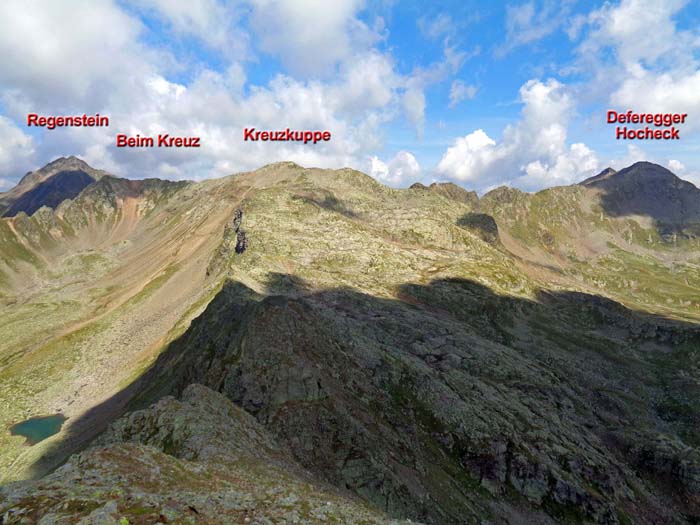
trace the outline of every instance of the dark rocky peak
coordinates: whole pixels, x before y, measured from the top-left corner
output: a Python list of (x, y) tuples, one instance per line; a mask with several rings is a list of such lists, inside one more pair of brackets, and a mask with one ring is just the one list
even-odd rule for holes
[(648, 162), (638, 162), (626, 168), (603, 177), (597, 176), (581, 184), (601, 191), (601, 204), (606, 212), (612, 216), (641, 215), (651, 217), (663, 233), (676, 232), (685, 229), (686, 225), (700, 223), (700, 190), (691, 183), (681, 179), (662, 166)]
[(608, 168), (599, 174), (586, 180), (581, 183), (583, 185), (611, 189), (616, 187), (659, 188), (663, 186), (682, 188), (686, 188), (695, 187), (690, 183), (684, 181), (675, 175), (668, 169), (660, 165), (645, 161), (641, 161), (619, 171)]
[(5, 217), (14, 216), (20, 212), (24, 212), (30, 215), (43, 206), (55, 209), (63, 201), (75, 198), (83, 189), (106, 176), (106, 172), (92, 168), (84, 161), (74, 156), (58, 158), (36, 171), (27, 173), (14, 188), (0, 196), (0, 215)]
[(29, 189), (13, 198), (10, 195), (6, 202), (7, 208), (2, 215), (8, 217), (14, 216), (21, 212), (31, 215), (36, 211), (44, 206), (55, 209), (62, 201), (75, 198), (84, 189), (95, 181), (90, 175), (81, 170), (63, 170), (35, 184)]
[(86, 174), (94, 180), (98, 180), (107, 174), (106, 172), (92, 168), (91, 166), (81, 159), (75, 156), (61, 157), (52, 161), (41, 168), (33, 172), (28, 172), (20, 181), (18, 186), (32, 186), (42, 182), (55, 175), (62, 172), (82, 172)]

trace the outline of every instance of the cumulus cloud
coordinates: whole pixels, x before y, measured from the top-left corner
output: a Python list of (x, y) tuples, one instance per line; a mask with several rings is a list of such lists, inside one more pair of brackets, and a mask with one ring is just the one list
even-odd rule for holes
[[(66, 130), (65, 136), (83, 147), (92, 159), (99, 160), (101, 165), (114, 166), (120, 174), (134, 176), (159, 176), (171, 178), (200, 178), (212, 173), (216, 175), (256, 168), (269, 162), (291, 160), (300, 164), (323, 167), (356, 166), (364, 163), (367, 153), (381, 144), (379, 126), (393, 115), (392, 107), (398, 104), (398, 96), (388, 82), (377, 81), (358, 85), (357, 76), (391, 76), (392, 70), (379, 55), (360, 59), (337, 82), (301, 81), (285, 75), (278, 75), (266, 86), (256, 86), (247, 96), (236, 91), (235, 80), (228, 75), (204, 69), (189, 85), (176, 84), (156, 75), (145, 83), (139, 103), (126, 114), (112, 117), (128, 124), (120, 130), (129, 135), (155, 136), (159, 133), (201, 137), (202, 146), (195, 156), (185, 149), (144, 149), (114, 148), (112, 131), (90, 130), (102, 135), (87, 135), (85, 130)], [(253, 127), (259, 130), (287, 128), (329, 130), (333, 137), (332, 141), (303, 146), (282, 142), (243, 142), (245, 127)]]
[(615, 107), (624, 108), (632, 108), (636, 111), (645, 112), (666, 112), (685, 113), (691, 116), (685, 123), (679, 125), (683, 131), (700, 130), (700, 96), (700, 68), (694, 71), (680, 70), (673, 70), (666, 72), (656, 72), (646, 69), (638, 64), (627, 67), (628, 75), (611, 95), (610, 100)]
[(546, 81), (530, 80), (520, 88), (520, 100), (524, 103), (521, 119), (514, 125), (509, 125), (504, 131), (501, 141), (497, 142), (480, 129), (457, 139), (446, 151), (435, 169), (437, 175), (464, 183), (483, 191), (504, 182), (526, 190), (536, 190), (546, 186), (571, 183), (589, 176), (598, 169), (598, 160), (594, 152), (582, 143), (567, 144), (567, 126), (574, 110), (572, 98), (564, 85), (553, 79)]
[[(0, 53), (3, 57), (0, 78), (5, 103), (10, 111), (14, 105), (36, 110), (47, 109), (56, 112), (79, 106), (89, 113), (104, 109), (115, 97), (138, 94), (138, 77), (147, 75), (152, 69), (148, 61), (158, 54), (139, 46), (139, 37), (143, 28), (139, 20), (127, 14), (110, 1), (92, 2), (73, 0), (59, 3), (34, 0), (7, 0), (0, 3)], [(75, 24), (75, 12), (79, 12), (83, 23)]]
[[(98, 113), (110, 115), (110, 128), (69, 128), (40, 132), (35, 143), (30, 137), (18, 147), (23, 134), (5, 118), (1, 132), (17, 137), (15, 142), (6, 139), (0, 169), (17, 179), (21, 173), (60, 155), (75, 154), (118, 175), (133, 177), (201, 178), (250, 169), (278, 160), (292, 160), (301, 164), (329, 167), (365, 165), (369, 154), (382, 146), (381, 125), (400, 114), (408, 79), (396, 73), (391, 54), (378, 52), (371, 44), (376, 41), (380, 25), (370, 29), (354, 17), (362, 3), (353, 1), (329, 4), (309, 1), (304, 9), (277, 0), (253, 0), (249, 4), (265, 48), (289, 63), (291, 71), (306, 66), (300, 62), (329, 65), (336, 71), (332, 78), (311, 77), (303, 80), (281, 72), (264, 85), (248, 84), (244, 61), (227, 56), (221, 69), (213, 70), (203, 63), (188, 64), (189, 56), (178, 62), (166, 50), (146, 43), (147, 32), (138, 15), (139, 9), (158, 13), (174, 33), (196, 37), (215, 48), (227, 45), (222, 30), (231, 24), (231, 3), (203, 0), (193, 3), (153, 1), (132, 4), (127, 11), (111, 0), (95, 2), (68, 0), (59, 7), (52, 3), (10, 0), (0, 3), (0, 52), (6, 57), (0, 71), (0, 100), (6, 115), (22, 123), (29, 111), (48, 115)], [(328, 129), (334, 138), (329, 142), (302, 146), (291, 143), (242, 142), (244, 127), (263, 129)], [(201, 137), (202, 147), (194, 153), (185, 149), (142, 149), (114, 148), (115, 134), (153, 136), (162, 133)], [(408, 107), (418, 119), (425, 108), (419, 94)], [(188, 67), (187, 81), (174, 82), (172, 72), (179, 72)], [(73, 25), (74, 12), (79, 12), (84, 23)], [(25, 38), (33, 33), (41, 33), (43, 38)]]
[[(700, 61), (697, 54), (700, 49), (700, 31), (693, 29), (681, 30), (674, 19), (687, 4), (688, 0), (622, 0), (618, 5), (607, 4), (589, 14), (583, 22), (589, 30), (578, 47), (578, 68), (594, 77), (587, 85), (591, 93), (597, 93), (615, 107), (643, 112), (677, 112), (692, 115), (700, 114), (700, 99), (697, 95), (700, 89)], [(682, 125), (684, 131), (700, 129), (700, 118), (689, 118), (687, 123)]]
[(457, 138), (452, 146), (448, 148), (437, 166), (437, 172), (442, 175), (463, 182), (478, 183), (480, 178), (493, 163), (504, 158), (507, 153), (503, 148), (497, 149), (496, 142), (492, 139), (480, 128), (464, 137)]
[[(33, 159), (35, 148), (33, 138), (25, 134), (6, 117), (0, 116), (0, 173), (18, 173), (26, 171), (26, 167)], [(0, 188), (7, 187), (9, 183), (5, 180), (0, 179)]]
[(378, 180), (392, 186), (403, 186), (409, 183), (414, 182), (420, 177), (421, 167), (411, 152), (403, 151), (399, 151), (387, 164), (375, 156), (371, 156), (369, 164), (369, 174)]
[(363, 4), (362, 0), (337, 0), (333, 2), (322, 0), (303, 0), (292, 2), (284, 0), (252, 0), (253, 12), (252, 19), (253, 25), (263, 50), (279, 56), (290, 71), (297, 73), (318, 75), (331, 72), (337, 64), (346, 60), (359, 50), (366, 50), (382, 36), (356, 17)]

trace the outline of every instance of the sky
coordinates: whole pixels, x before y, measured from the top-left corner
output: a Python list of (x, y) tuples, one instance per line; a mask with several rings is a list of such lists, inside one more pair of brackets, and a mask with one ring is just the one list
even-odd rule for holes
[[(681, 0), (626, 0), (607, 2), (564, 0), (516, 2), (481, 1), (317, 0), (2, 0), (0, 8), (0, 191), (9, 189), (25, 174), (60, 156), (76, 155), (118, 176), (200, 180), (255, 169), (274, 161), (293, 161), (306, 167), (356, 168), (395, 188), (416, 182), (451, 181), (482, 193), (503, 184), (529, 191), (577, 182), (610, 166), (619, 169), (641, 159), (660, 163), (681, 177), (700, 185), (700, 2)], [(688, 114), (677, 141), (615, 140), (615, 125), (606, 123), (606, 110)], [(261, 130), (329, 130), (332, 140), (315, 144), (243, 141), (245, 127)], [(28, 128), (27, 113), (46, 115), (107, 114), (109, 128)], [(116, 134), (149, 136), (172, 135), (201, 137), (201, 148), (116, 148)]]

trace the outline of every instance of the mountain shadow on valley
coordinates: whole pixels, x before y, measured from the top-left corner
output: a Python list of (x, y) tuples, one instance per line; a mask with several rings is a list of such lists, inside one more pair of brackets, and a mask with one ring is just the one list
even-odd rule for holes
[(191, 383), (201, 383), (221, 393), (255, 417), (294, 458), (319, 479), (356, 494), (391, 515), (432, 523), (450, 524), (519, 519), (524, 522), (687, 523), (700, 519), (700, 387), (692, 378), (699, 376), (700, 327), (635, 311), (606, 298), (575, 292), (541, 291), (535, 300), (500, 295), (476, 281), (451, 277), (425, 283), (406, 283), (396, 288), (396, 298), (376, 297), (348, 288), (315, 290), (293, 275), (270, 274), (266, 294), (260, 294), (239, 282), (229, 281), (183, 335), (169, 345), (140, 379), (69, 427), (64, 443), (35, 465), (35, 475), (42, 475), (66, 454), (81, 447), (125, 410), (139, 409), (166, 395), (179, 396)]

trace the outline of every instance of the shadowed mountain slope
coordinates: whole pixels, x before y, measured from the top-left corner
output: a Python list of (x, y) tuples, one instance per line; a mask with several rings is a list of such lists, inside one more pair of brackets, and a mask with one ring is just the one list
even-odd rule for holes
[(700, 190), (691, 183), (680, 179), (664, 167), (647, 162), (639, 162), (629, 167), (614, 173), (609, 173), (602, 177), (589, 179), (581, 184), (587, 187), (594, 188), (602, 193), (601, 204), (607, 214), (616, 217), (634, 215), (646, 216), (653, 219), (658, 229), (664, 234), (679, 233), (698, 237), (700, 230)]
[(59, 158), (37, 171), (28, 173), (24, 176), (16, 187), (6, 193), (0, 194), (0, 216), (12, 217), (21, 212), (31, 215), (43, 206), (55, 208), (63, 201), (74, 198), (86, 187), (106, 175), (103, 171), (94, 169), (77, 157), (72, 156), (67, 158)]

